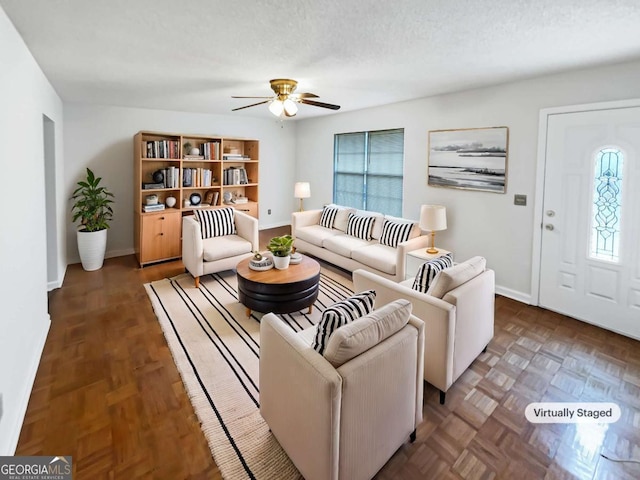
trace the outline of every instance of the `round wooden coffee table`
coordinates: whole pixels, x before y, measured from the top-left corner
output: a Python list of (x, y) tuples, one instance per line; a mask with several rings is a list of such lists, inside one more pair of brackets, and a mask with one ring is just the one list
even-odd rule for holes
[(311, 314), (313, 304), (318, 296), (320, 276), (320, 264), (315, 260), (304, 255), (300, 264), (290, 266), (282, 271), (274, 268), (266, 271), (255, 271), (249, 268), (249, 258), (242, 261), (236, 266), (238, 286), (239, 302), (247, 307), (247, 317), (254, 311), (265, 313), (292, 313), (308, 307)]

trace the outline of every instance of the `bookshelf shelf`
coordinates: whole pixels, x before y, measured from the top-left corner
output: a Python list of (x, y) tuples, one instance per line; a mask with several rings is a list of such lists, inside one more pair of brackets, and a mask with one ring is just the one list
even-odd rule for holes
[[(134, 221), (135, 249), (139, 264), (143, 265), (181, 257), (181, 216), (193, 214), (194, 208), (183, 203), (194, 193), (199, 193), (204, 204), (209, 192), (216, 202), (208, 207), (194, 207), (198, 209), (231, 206), (258, 218), (259, 170), (259, 140), (250, 139), (162, 132), (141, 131), (134, 135)], [(159, 204), (165, 204), (167, 197), (174, 197), (176, 201), (174, 208), (165, 207), (162, 211), (145, 212), (143, 207), (146, 203), (146, 195), (157, 195)], [(230, 193), (232, 199), (245, 196), (248, 202), (223, 204), (224, 193)], [(197, 155), (191, 151), (194, 147), (199, 150)], [(166, 184), (161, 188), (153, 184)], [(144, 184), (149, 184), (149, 188), (144, 188)], [(162, 177), (156, 173), (162, 171)], [(185, 151), (188, 144), (190, 151)]]

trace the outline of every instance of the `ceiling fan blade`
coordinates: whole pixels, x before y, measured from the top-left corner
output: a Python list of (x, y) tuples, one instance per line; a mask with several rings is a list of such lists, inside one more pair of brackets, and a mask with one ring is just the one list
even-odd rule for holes
[(319, 98), (319, 96), (315, 94), (311, 93), (295, 93), (289, 95), (290, 97), (303, 98)]
[(250, 98), (257, 99), (268, 99), (273, 98), (270, 96), (233, 96), (230, 98), (245, 99), (252, 99)]
[(300, 102), (301, 103), (306, 104), (314, 106), (336, 110), (340, 109), (340, 105), (336, 105), (309, 100), (302, 98), (301, 97)]
[(268, 100), (264, 100), (264, 101), (252, 104), (237, 108), (231, 110), (234, 111), (235, 111), (251, 107), (267, 103), (270, 101)]

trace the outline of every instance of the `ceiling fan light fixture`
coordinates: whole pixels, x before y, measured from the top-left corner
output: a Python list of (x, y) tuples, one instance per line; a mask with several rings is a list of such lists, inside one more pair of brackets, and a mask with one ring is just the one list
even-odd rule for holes
[(280, 102), (282, 101), (276, 99), (271, 102), (269, 106), (269, 109), (272, 114), (278, 117), (282, 115), (284, 108), (283, 102)]
[(286, 112), (287, 116), (294, 116), (298, 112), (298, 108), (295, 102), (289, 98), (288, 98), (281, 103), (283, 103), (283, 107), (285, 112)]

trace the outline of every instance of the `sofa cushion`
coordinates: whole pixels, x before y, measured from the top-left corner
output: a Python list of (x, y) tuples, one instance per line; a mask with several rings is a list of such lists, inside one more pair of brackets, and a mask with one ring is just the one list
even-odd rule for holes
[(344, 235), (340, 231), (323, 227), (317, 224), (296, 228), (295, 237), (310, 243), (319, 247), (322, 247), (325, 239), (338, 235)]
[(328, 204), (327, 207), (336, 208), (338, 209), (336, 216), (334, 221), (333, 228), (342, 231), (340, 232), (345, 232), (347, 227), (349, 213), (354, 213), (356, 210), (352, 208), (339, 205), (335, 204)]
[(402, 222), (392, 221), (386, 218), (384, 218), (382, 232), (379, 240), (381, 244), (396, 248), (399, 244), (408, 240), (415, 224), (408, 222)]
[(203, 257), (205, 262), (215, 261), (221, 259), (243, 254), (248, 253), (252, 251), (252, 243), (237, 235), (228, 235), (226, 236), (219, 236), (203, 240)]
[(321, 216), (319, 221), (319, 225), (323, 227), (331, 229), (334, 225), (335, 219), (338, 212), (338, 208), (326, 206), (324, 206), (322, 210)]
[(423, 234), (418, 224), (416, 221), (404, 218), (391, 216), (389, 215), (384, 215), (384, 219), (389, 221), (401, 223), (412, 223), (412, 228), (408, 239), (415, 238)]
[(447, 269), (443, 270), (437, 274), (426, 294), (439, 298), (442, 298), (450, 291), (465, 283), (485, 271), (486, 265), (486, 258), (477, 256), (466, 261)]
[(376, 292), (372, 290), (368, 290), (354, 295), (325, 309), (321, 319), (317, 326), (316, 334), (312, 346), (318, 353), (323, 354), (330, 337), (332, 333), (340, 327), (372, 312), (374, 307)]
[(449, 268), (453, 266), (453, 262), (452, 253), (447, 254), (423, 263), (419, 268), (412, 287), (415, 290), (426, 293), (437, 274), (444, 269)]
[(372, 240), (372, 227), (376, 217), (370, 216), (363, 216), (350, 213), (348, 217), (348, 222), (346, 234), (365, 240)]
[(326, 237), (322, 243), (323, 247), (330, 251), (347, 258), (351, 258), (353, 252), (374, 243), (372, 242), (333, 230), (338, 234)]
[(334, 331), (330, 337), (323, 356), (336, 368), (378, 344), (397, 332), (407, 324), (412, 310), (412, 305), (407, 299), (398, 299)]
[(197, 210), (194, 211), (195, 219), (200, 223), (202, 239), (206, 239), (219, 236), (230, 235), (236, 234), (236, 229), (234, 219), (234, 209), (229, 207), (228, 208)]
[(373, 239), (379, 240), (382, 232), (382, 226), (384, 219), (384, 215), (380, 213), (376, 212), (369, 211), (363, 210), (355, 210), (355, 214), (360, 216), (369, 217), (373, 217), (374, 219), (371, 235)]
[(352, 250), (351, 257), (352, 259), (363, 264), (381, 271), (390, 275), (395, 275), (396, 273), (398, 252), (396, 248), (376, 243)]

